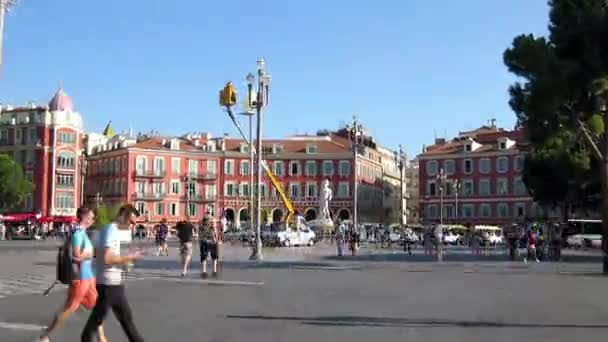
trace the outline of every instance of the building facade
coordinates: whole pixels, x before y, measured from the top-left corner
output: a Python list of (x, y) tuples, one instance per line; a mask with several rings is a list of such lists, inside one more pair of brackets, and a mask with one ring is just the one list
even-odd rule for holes
[(419, 209), (419, 164), (417, 158), (409, 161), (404, 171), (404, 175), (407, 186), (407, 193), (405, 194), (407, 197), (406, 207), (407, 223), (410, 224), (417, 224), (420, 222)]
[(80, 201), (82, 179), (81, 174), (83, 143), (82, 118), (80, 114), (74, 110), (71, 100), (63, 90), (59, 89), (48, 105), (42, 105), (32, 104), (20, 107), (4, 106), (0, 109), (0, 153), (5, 153), (9, 155), (23, 168), (25, 178), (34, 183), (34, 192), (26, 196), (24, 201), (19, 209), (20, 212), (35, 213), (44, 216), (74, 216)]
[[(162, 137), (157, 134), (142, 134), (136, 137), (115, 136), (99, 143), (96, 135), (97, 146), (90, 147), (85, 192), (88, 203), (93, 206), (103, 203), (114, 205), (128, 202), (135, 204), (150, 222), (157, 222), (163, 218), (173, 222), (182, 219), (199, 220), (207, 212), (217, 217), (224, 216), (233, 224), (241, 225), (250, 219), (250, 194), (254, 191), (250, 176), (253, 169), (249, 159), (249, 147), (243, 140), (229, 137), (212, 137), (208, 134), (190, 134), (180, 137)], [(290, 137), (283, 139), (270, 139), (264, 141), (263, 151), (264, 159), (284, 191), (290, 199), (297, 213), (309, 220), (318, 218), (319, 194), (323, 180), (329, 180), (334, 196), (329, 205), (333, 218), (352, 219), (353, 214), (354, 166), (354, 156), (349, 139), (343, 130), (333, 133)], [(382, 164), (380, 156), (370, 144), (361, 147), (358, 157), (358, 168), (359, 222), (382, 222)], [(263, 174), (262, 199), (263, 213), (265, 221), (280, 221), (286, 214), (286, 210), (277, 193), (267, 177)]]
[(428, 147), (418, 156), (419, 166), (418, 171), (420, 188), (419, 193), (419, 210), (422, 220), (426, 223), (439, 223), (443, 217), (443, 223), (466, 224), (504, 224), (521, 221), (527, 218), (542, 215), (540, 208), (532, 200), (522, 179), (526, 143), (523, 130), (500, 130), (492, 124), (469, 132), (461, 132), (458, 137), (451, 140), (437, 139), (433, 145)]

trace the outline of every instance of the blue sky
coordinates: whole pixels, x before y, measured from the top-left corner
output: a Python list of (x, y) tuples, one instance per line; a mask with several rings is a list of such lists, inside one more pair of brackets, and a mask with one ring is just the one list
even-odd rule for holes
[(230, 79), (244, 92), (244, 75), (254, 70), (257, 57), (264, 56), (273, 79), (271, 102), (265, 117), (265, 136), (279, 137), (297, 133), (313, 133), (322, 128), (333, 128), (357, 116), (382, 145), (392, 148), (404, 143), (410, 157), (419, 153), (423, 144), (431, 144), (435, 135), (451, 137), (460, 130), (475, 128), (494, 117), (501, 126), (512, 127), (515, 119), (508, 105), (507, 88), (514, 80), (502, 64), (502, 53), (516, 35), (522, 33), (546, 34), (548, 10), (545, 0), (490, 1), (486, 0), (443, 1), (437, 0), (349, 0), (268, 1), (132, 0), (85, 1), (81, 0), (20, 0), (19, 4), (6, 18), (4, 64), (0, 82), (0, 102), (16, 105), (32, 101), (47, 102), (60, 83), (84, 117), (86, 130), (101, 130), (109, 119), (117, 130), (132, 128), (136, 131), (157, 130), (166, 134), (179, 134), (191, 131), (208, 131), (215, 135), (237, 133), (217, 104), (218, 89)]

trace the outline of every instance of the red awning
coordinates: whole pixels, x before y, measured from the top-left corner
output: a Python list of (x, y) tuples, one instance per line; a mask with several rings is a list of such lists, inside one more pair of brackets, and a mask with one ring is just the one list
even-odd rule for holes
[(29, 221), (27, 220), (35, 221), (37, 216), (37, 214), (29, 213), (18, 213), (14, 214), (11, 214), (3, 215), (2, 218), (5, 222), (20, 222)]

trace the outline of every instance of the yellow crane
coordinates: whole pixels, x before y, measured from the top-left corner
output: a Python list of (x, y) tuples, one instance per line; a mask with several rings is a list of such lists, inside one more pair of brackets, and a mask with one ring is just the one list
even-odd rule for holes
[[(236, 104), (237, 100), (236, 92), (231, 82), (228, 82), (225, 86), (219, 93), (219, 101), (221, 106), (225, 107), (229, 116), (246, 143), (250, 145), (254, 154), (257, 154), (257, 151), (249, 141), (232, 111), (232, 106)], [(261, 165), (269, 180), (276, 190), (279, 195), (279, 197), (287, 212), (283, 221), (289, 229), (290, 220), (295, 213), (292, 203), (284, 191), (268, 166), (266, 162), (263, 159)]]

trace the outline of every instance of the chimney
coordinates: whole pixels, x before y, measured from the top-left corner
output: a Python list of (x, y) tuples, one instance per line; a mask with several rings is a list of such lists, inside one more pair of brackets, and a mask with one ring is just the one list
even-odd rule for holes
[(435, 138), (435, 145), (444, 145), (446, 143), (446, 139), (444, 138)]
[(165, 147), (167, 142), (166, 139), (162, 139), (161, 142), (162, 147)]

